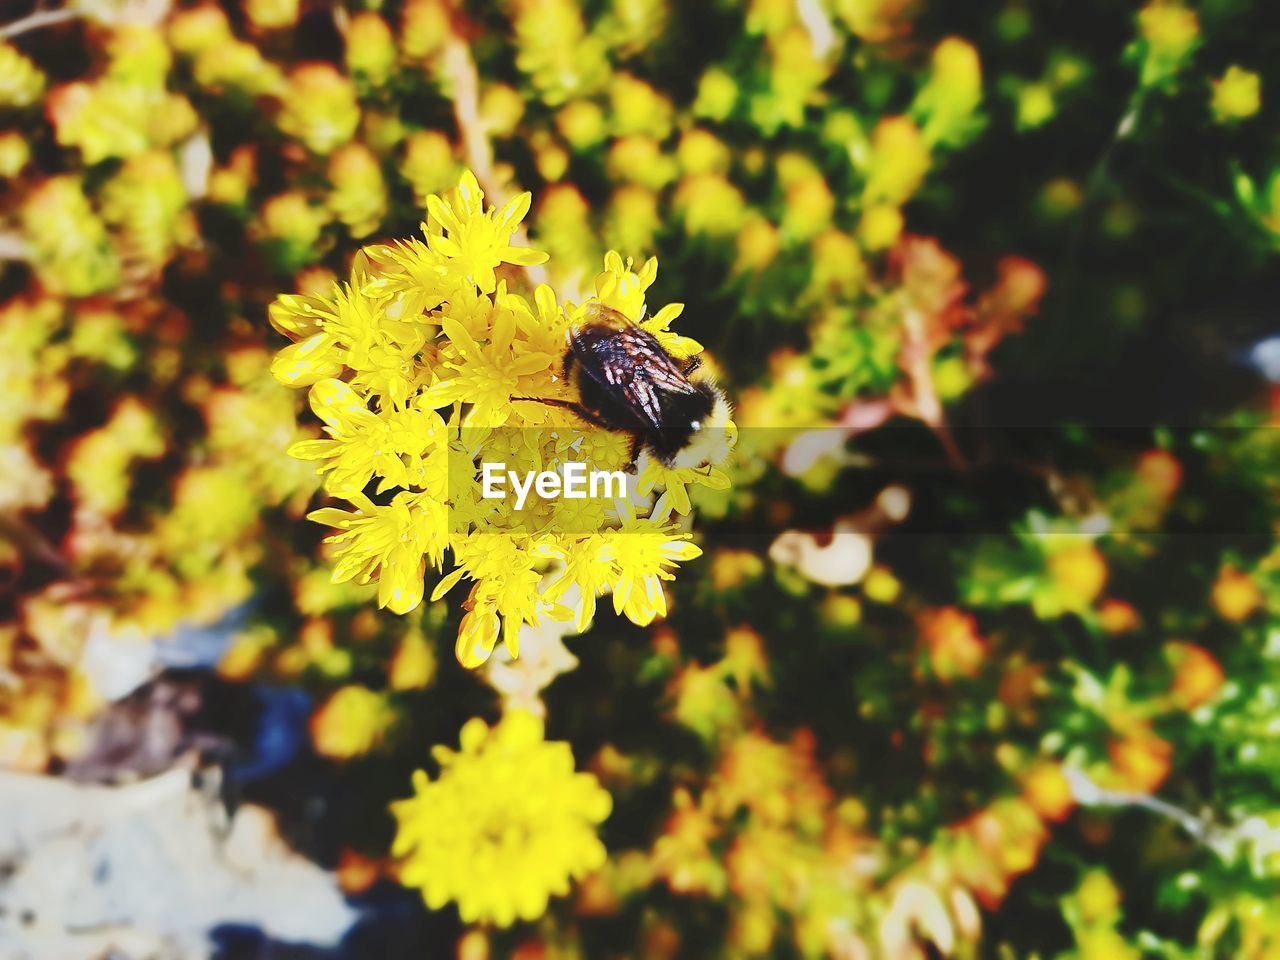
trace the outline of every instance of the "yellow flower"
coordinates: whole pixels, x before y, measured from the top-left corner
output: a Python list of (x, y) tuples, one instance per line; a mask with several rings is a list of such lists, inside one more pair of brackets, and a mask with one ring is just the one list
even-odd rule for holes
[(346, 383), (328, 378), (312, 386), (309, 397), (312, 410), (325, 424), (325, 431), (332, 439), (302, 440), (289, 447), (289, 454), (302, 459), (327, 461), (320, 467), (328, 491), (340, 496), (359, 493), (375, 475), (382, 477), (377, 490), (381, 493), (392, 487), (405, 487), (426, 477), (428, 469), (425, 461), (432, 452), (443, 458), (444, 422), (435, 411), (416, 408), (376, 413), (369, 410), (367, 401)]
[(1221, 78), (1213, 81), (1212, 111), (1219, 122), (1229, 122), (1248, 118), (1256, 114), (1261, 107), (1261, 80), (1257, 73), (1243, 69), (1236, 65), (1231, 65)]
[(44, 90), (45, 76), (36, 65), (10, 44), (0, 40), (0, 107), (26, 107), (38, 101)]
[(103, 218), (122, 232), (121, 247), (126, 259), (152, 270), (159, 269), (168, 261), (178, 245), (195, 240), (196, 230), (188, 205), (188, 199), (178, 166), (169, 151), (153, 151), (128, 159), (120, 170), (106, 185), (102, 193)]
[(434, 781), (422, 770), (413, 775), (414, 797), (391, 804), (398, 825), (392, 853), (402, 859), (398, 876), (403, 885), (419, 888), (428, 907), (435, 910), (454, 900), (464, 923), (487, 922), (506, 927), (517, 920), (534, 921), (546, 911), (550, 897), (568, 894), (571, 882), (604, 865), (607, 854), (596, 829), (611, 811), (611, 798), (591, 773), (576, 773), (569, 743), (545, 741), (542, 722), (528, 712), (514, 711), (492, 728), (477, 717), (462, 727), (458, 752), (438, 745), (432, 752), (441, 772)]
[(405, 146), (405, 154), (400, 166), (400, 173), (414, 189), (415, 202), (424, 207), (429, 196), (447, 189), (457, 182), (458, 168), (453, 155), (453, 148), (446, 136), (438, 131), (417, 131), (408, 137)]
[(922, 182), (930, 164), (930, 155), (919, 128), (908, 117), (883, 117), (872, 132), (871, 141), (872, 152), (863, 193), (864, 203), (882, 202), (898, 206), (910, 198)]
[[(501, 639), (514, 658), (522, 626), (536, 626), (543, 615), (585, 626), (594, 614), (597, 598), (612, 588), (617, 611), (644, 625), (666, 610), (660, 582), (672, 578), (675, 564), (700, 553), (668, 519), (670, 502), (689, 513), (688, 485), (728, 486), (723, 472), (648, 466), (639, 496), (658, 500), (644, 517), (629, 503), (620, 515), (606, 498), (513, 500), (481, 495), (481, 464), (494, 463), (521, 474), (555, 470), (568, 462), (588, 461), (595, 469), (619, 470), (628, 458), (629, 436), (591, 426), (573, 413), (525, 398), (569, 399), (561, 372), (568, 329), (581, 313), (606, 303), (645, 327), (676, 357), (691, 357), (703, 348), (669, 329), (683, 307), (672, 303), (647, 316), (646, 292), (657, 276), (657, 262), (651, 258), (637, 272), (614, 251), (605, 256), (595, 295), (582, 304), (558, 304), (550, 286), (539, 285), (529, 300), (496, 278), (501, 263), (531, 265), (547, 258), (543, 252), (510, 245), (531, 200), (522, 194), (499, 209), (485, 208), (476, 178), (466, 172), (450, 197), (429, 197), (425, 239), (368, 247), (354, 258), (349, 282), (334, 285), (330, 294), (280, 295), (269, 311), (271, 326), (294, 341), (271, 362), (271, 374), (290, 387), (311, 387), (311, 405), (328, 436), (300, 440), (289, 449), (295, 457), (319, 461), (327, 490), (356, 509), (321, 508), (311, 518), (332, 526), (336, 582), (378, 583), (378, 603), (402, 614), (422, 603), (428, 567), (441, 574), (430, 598), (435, 603), (464, 578), (470, 582), (454, 653), (467, 668), (484, 664)], [(363, 492), (371, 487), (380, 495), (395, 495), (389, 504), (374, 504)], [(737, 431), (727, 424), (725, 455)]]
[(75, 82), (58, 88), (48, 96), (48, 111), (54, 122), (58, 143), (79, 148), (86, 164), (94, 164), (111, 157), (133, 157), (153, 148), (167, 146), (189, 135), (198, 123), (193, 106), (183, 97), (165, 92), (163, 88), (112, 79), (104, 79), (94, 83)]
[(1200, 27), (1196, 12), (1171, 0), (1152, 0), (1138, 13), (1138, 25), (1144, 45), (1140, 79), (1143, 86), (1159, 85), (1172, 78), (1181, 68), (1200, 42)]
[(646, 626), (658, 616), (666, 616), (667, 607), (662, 582), (675, 579), (671, 570), (679, 562), (691, 560), (701, 555), (701, 549), (688, 541), (690, 535), (678, 532), (676, 524), (666, 522), (671, 509), (661, 498), (649, 517), (636, 517), (629, 504), (624, 506), (622, 523), (619, 529), (611, 532), (599, 557), (614, 566), (612, 577), (614, 610), (639, 626)]
[(572, 148), (578, 151), (585, 151), (597, 145), (605, 138), (607, 130), (603, 109), (595, 102), (588, 100), (574, 100), (559, 110), (556, 116), (556, 124), (559, 131)]
[(578, 3), (573, 0), (518, 0), (513, 4), (517, 67), (527, 76), (545, 103), (556, 107), (575, 97), (592, 94), (604, 87), (610, 73), (606, 47), (600, 38), (588, 32)]
[(615, 133), (620, 136), (632, 134), (646, 134), (663, 141), (671, 131), (673, 110), (671, 102), (647, 83), (627, 74), (617, 74), (610, 88), (611, 111)]
[(247, 0), (246, 11), (248, 18), (255, 26), (265, 29), (281, 28), (292, 25), (297, 21), (299, 10), (299, 0)]
[(357, 76), (361, 75), (374, 85), (383, 85), (395, 67), (397, 52), (391, 28), (383, 17), (374, 11), (365, 10), (351, 18), (346, 37), (346, 64), (348, 72)]
[(637, 134), (617, 138), (610, 148), (606, 161), (606, 170), (611, 180), (633, 182), (655, 190), (662, 188), (676, 176), (677, 166), (675, 159), (668, 154), (658, 140), (648, 135)]
[(281, 264), (286, 269), (295, 269), (318, 258), (320, 252), (318, 248), (323, 230), (329, 219), (328, 213), (323, 206), (312, 203), (306, 194), (298, 190), (290, 190), (270, 198), (261, 207), (259, 220), (254, 226), (252, 232), (254, 236), (269, 245), (278, 256)]
[(378, 604), (401, 614), (413, 609), (422, 601), (426, 558), (431, 556), (437, 565), (444, 546), (444, 507), (430, 497), (417, 496), (406, 491), (396, 495), (389, 506), (379, 507), (358, 493), (349, 498), (359, 509), (354, 513), (325, 507), (310, 514), (308, 518), (341, 530), (326, 541), (339, 545), (333, 579), (339, 583), (351, 580), (366, 584), (378, 575)]
[(94, 212), (83, 192), (80, 178), (69, 174), (48, 178), (25, 197), (21, 212), (22, 231), (31, 251), (32, 263), (41, 280), (49, 289), (75, 296), (85, 296), (111, 288), (118, 282), (120, 265), (104, 224)]
[(699, 79), (698, 89), (693, 109), (695, 115), (719, 122), (725, 121), (731, 113), (738, 97), (738, 86), (731, 74), (717, 67), (711, 67)]
[(328, 173), (333, 189), (328, 198), (328, 205), (338, 219), (347, 226), (352, 236), (359, 239), (376, 231), (387, 211), (387, 193), (378, 159), (369, 148), (359, 143), (351, 143), (337, 149), (330, 157)]
[(466, 170), (449, 201), (436, 196), (429, 197), (427, 203), (429, 218), (425, 228), (430, 248), (450, 261), (449, 268), (474, 283), (482, 293), (493, 293), (496, 287), (495, 268), (501, 264), (532, 265), (547, 261), (547, 253), (528, 248), (510, 246), (510, 239), (530, 208), (531, 196), (526, 192), (510, 200), (501, 210), (483, 210), (483, 195), (473, 174)]
[(352, 138), (361, 118), (354, 85), (328, 63), (309, 63), (298, 67), (290, 74), (283, 96), (284, 106), (278, 118), (278, 125), (283, 132), (298, 139), (316, 154), (327, 154)]
[(949, 37), (940, 42), (933, 52), (931, 77), (916, 99), (913, 109), (924, 118), (923, 132), (926, 142), (958, 145), (963, 142), (974, 129), (974, 120), (982, 95), (981, 65), (977, 51), (969, 42), (957, 37)]
[(747, 205), (740, 190), (724, 176), (713, 174), (701, 174), (685, 176), (679, 184), (672, 204), (682, 217), (687, 234), (720, 237), (731, 236), (739, 230), (747, 214)]
[(313, 715), (310, 721), (310, 735), (317, 752), (323, 756), (339, 759), (346, 759), (365, 754), (375, 746), (385, 731), (394, 715), (383, 696), (360, 685), (350, 685), (339, 688)]
[(2, 131), (0, 135), (0, 178), (10, 178), (19, 174), (26, 166), (30, 159), (30, 150), (26, 139), (19, 131)]
[(491, 136), (500, 137), (508, 137), (515, 134), (524, 112), (525, 101), (519, 91), (507, 84), (496, 83), (486, 86), (480, 98), (480, 114), (486, 129)]

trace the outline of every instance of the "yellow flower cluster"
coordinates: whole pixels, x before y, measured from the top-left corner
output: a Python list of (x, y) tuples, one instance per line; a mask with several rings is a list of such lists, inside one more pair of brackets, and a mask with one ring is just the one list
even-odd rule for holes
[(434, 782), (422, 770), (414, 774), (414, 797), (391, 804), (399, 824), (392, 854), (402, 858), (399, 881), (421, 889), (426, 904), (434, 910), (456, 900), (463, 922), (484, 921), (507, 927), (517, 919), (532, 920), (544, 914), (550, 896), (567, 894), (570, 882), (603, 865), (607, 855), (595, 829), (610, 813), (612, 799), (592, 774), (576, 772), (569, 743), (545, 741), (542, 722), (530, 713), (515, 711), (491, 728), (476, 717), (462, 727), (459, 752), (438, 745), (432, 752), (442, 771)]
[(612, 589), (615, 611), (644, 626), (667, 611), (662, 585), (677, 563), (701, 554), (671, 517), (691, 512), (690, 485), (725, 488), (729, 479), (715, 469), (671, 468), (651, 459), (635, 481), (639, 504), (598, 499), (540, 501), (517, 513), (508, 501), (484, 499), (476, 478), (481, 460), (524, 471), (555, 469), (566, 461), (585, 461), (594, 469), (619, 470), (628, 462), (628, 437), (584, 424), (568, 411), (520, 398), (569, 399), (561, 373), (569, 329), (583, 311), (607, 304), (654, 334), (675, 357), (689, 357), (702, 346), (667, 329), (683, 306), (670, 304), (646, 319), (645, 292), (657, 275), (656, 259), (637, 272), (611, 252), (596, 282), (596, 295), (580, 305), (558, 304), (549, 286), (539, 286), (530, 302), (497, 278), (503, 264), (538, 265), (546, 254), (510, 243), (531, 202), (528, 193), (487, 211), (476, 179), (467, 171), (451, 195), (428, 197), (424, 240), (366, 247), (356, 258), (350, 279), (326, 296), (281, 295), (270, 309), (271, 324), (296, 342), (280, 351), (271, 370), (286, 385), (310, 388), (310, 402), (328, 437), (298, 441), (290, 450), (297, 457), (319, 461), (327, 492), (351, 502), (355, 511), (324, 507), (310, 516), (337, 529), (335, 581), (378, 582), (378, 603), (404, 614), (423, 602), (426, 568), (442, 571), (447, 550), (455, 566), (434, 588), (433, 601), (465, 577), (473, 582), (458, 635), (456, 656), (467, 667), (487, 661), (500, 635), (514, 656), (520, 625), (538, 623), (542, 615), (575, 620), (584, 630), (600, 595)]

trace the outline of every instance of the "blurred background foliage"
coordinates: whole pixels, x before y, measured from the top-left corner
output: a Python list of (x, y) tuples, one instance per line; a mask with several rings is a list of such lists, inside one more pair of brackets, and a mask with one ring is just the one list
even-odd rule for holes
[[(183, 764), (219, 772), (228, 811), (265, 807), (288, 846), (323, 870), (364, 913), (340, 947), (355, 957), (1271, 957), (1280, 953), (1280, 37), (1255, 1), (947, 3), (926, 0), (79, 0), (65, 5), (9, 2), (0, 41), (0, 765), (28, 775), (120, 786)], [(322, 498), (313, 465), (284, 455), (302, 423), (315, 431), (295, 394), (267, 375), (281, 341), (266, 307), (280, 291), (322, 294), (363, 244), (416, 235), (426, 199), (474, 170), (491, 201), (532, 190), (529, 242), (551, 254), (547, 279), (562, 298), (580, 299), (608, 251), (662, 261), (654, 302), (684, 302), (681, 332), (700, 341), (734, 402), (741, 432), (730, 491), (699, 490), (694, 560), (670, 587), (670, 616), (644, 630), (605, 611), (581, 638), (528, 627), (519, 661), (458, 667), (451, 654), (458, 612), (441, 601), (402, 617), (377, 609), (372, 587), (331, 584), (323, 532), (302, 519)], [(485, 810), (521, 792), (510, 764), (475, 760), (487, 730), (545, 759), (520, 845), (542, 821), (580, 851), (570, 889), (515, 869), (511, 889), (546, 905), (518, 921), (478, 897), (494, 841), (482, 828), (454, 855), (451, 894), (393, 852), (391, 805), (413, 794), (416, 769), (451, 786), (396, 811), (427, 842), (457, 834), (483, 793)], [(268, 956), (271, 929), (216, 931), (223, 956)], [(563, 742), (611, 800), (564, 776)], [(70, 930), (48, 956), (97, 956)]]

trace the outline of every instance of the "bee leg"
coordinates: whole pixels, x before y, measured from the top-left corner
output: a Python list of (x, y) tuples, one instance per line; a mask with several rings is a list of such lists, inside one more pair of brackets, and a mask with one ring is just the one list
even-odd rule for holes
[(570, 411), (580, 418), (589, 423), (606, 429), (610, 429), (609, 425), (600, 417), (579, 403), (553, 398), (520, 397), (512, 396), (511, 401), (520, 401), (535, 402), (550, 406), (559, 407)]
[(684, 375), (687, 377), (702, 366), (702, 357), (699, 355), (693, 355), (686, 360), (683, 370)]
[(637, 464), (642, 445), (641, 439), (637, 436), (633, 435), (630, 440), (628, 458), (628, 462), (624, 468), (624, 472), (630, 475), (635, 475), (638, 469)]

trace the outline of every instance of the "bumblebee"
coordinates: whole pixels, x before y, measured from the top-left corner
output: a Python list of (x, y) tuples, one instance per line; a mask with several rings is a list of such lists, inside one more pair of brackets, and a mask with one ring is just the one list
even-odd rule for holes
[(708, 378), (690, 379), (701, 364), (697, 356), (681, 363), (666, 351), (655, 336), (614, 309), (599, 303), (589, 306), (585, 319), (571, 330), (562, 372), (579, 401), (519, 397), (569, 409), (585, 421), (612, 431), (625, 432), (631, 436), (631, 468), (643, 448), (669, 468), (698, 467), (719, 463), (727, 455), (729, 446), (728, 425), (732, 411), (725, 396)]

